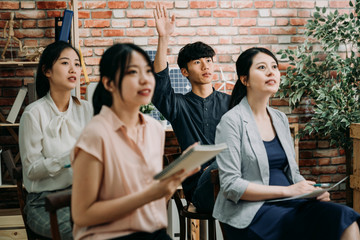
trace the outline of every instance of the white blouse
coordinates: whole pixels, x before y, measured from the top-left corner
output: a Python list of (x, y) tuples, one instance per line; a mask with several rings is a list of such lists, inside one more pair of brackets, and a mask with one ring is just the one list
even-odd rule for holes
[(49, 92), (47, 95), (31, 104), (26, 107), (20, 120), (19, 135), (19, 146), (22, 165), (24, 186), (28, 192), (39, 192), (57, 190), (65, 188), (72, 185), (72, 170), (70, 166), (70, 152), (74, 145), (82, 130), (92, 117), (93, 113), (92, 107), (90, 103), (80, 99), (81, 105), (74, 103), (71, 96), (68, 108), (65, 112), (60, 112), (51, 97)]

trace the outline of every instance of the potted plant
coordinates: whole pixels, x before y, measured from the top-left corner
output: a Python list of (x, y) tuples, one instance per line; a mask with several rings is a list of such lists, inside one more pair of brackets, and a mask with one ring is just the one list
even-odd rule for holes
[(167, 127), (167, 122), (168, 122), (165, 118), (160, 112), (159, 114), (160, 122), (165, 130)]
[[(304, 43), (295, 50), (281, 50), (279, 53), (282, 59), (288, 59), (290, 64), (286, 71), (286, 75), (282, 76), (281, 91), (276, 95), (282, 98), (288, 97), (291, 108), (297, 108), (304, 98), (308, 98), (312, 104), (313, 113), (300, 135), (309, 134), (315, 134), (328, 137), (331, 145), (343, 148), (346, 156), (346, 174), (351, 175), (351, 165), (353, 146), (349, 133), (351, 123), (360, 122), (360, 103), (359, 105), (360, 83), (359, 79), (360, 73), (360, 59), (359, 55), (360, 39), (360, 0), (356, 0), (354, 4), (350, 0), (349, 5), (354, 8), (354, 13), (346, 14), (341, 14), (337, 11), (328, 13), (326, 8), (322, 8), (316, 7), (313, 17), (306, 25), (305, 35), (309, 37)], [(348, 182), (346, 196), (348, 205), (351, 206), (352, 198)]]

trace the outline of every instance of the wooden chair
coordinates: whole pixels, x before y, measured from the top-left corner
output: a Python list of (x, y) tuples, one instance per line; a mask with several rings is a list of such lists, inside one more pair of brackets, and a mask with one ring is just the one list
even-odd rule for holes
[(24, 223), (28, 239), (31, 240), (48, 240), (48, 238), (46, 238), (35, 233), (31, 230), (27, 223), (27, 218), (25, 213), (24, 210), (26, 200), (27, 192), (25, 188), (23, 187), (22, 168), (21, 166), (17, 167), (16, 167), (14, 159), (12, 154), (10, 150), (7, 150), (2, 152), (2, 157), (9, 172), (10, 176), (17, 187), (17, 193), (19, 204), (20, 209)]
[[(180, 240), (186, 240), (186, 228), (187, 232), (188, 239), (191, 239), (191, 219), (203, 220), (207, 220), (208, 224), (208, 240), (216, 240), (216, 235), (215, 220), (212, 216), (212, 213), (200, 213), (196, 212), (196, 208), (188, 200), (185, 206), (183, 203), (180, 191), (176, 191), (173, 196), (177, 209), (179, 215), (180, 231)], [(178, 154), (167, 155), (164, 161), (168, 164), (175, 160), (181, 153), (176, 153)]]
[[(218, 169), (215, 169), (211, 170), (211, 182), (213, 183), (214, 189), (214, 199), (216, 202), (216, 199), (220, 190), (220, 184), (219, 173)], [(221, 222), (219, 222), (222, 233), (224, 240), (226, 240), (226, 238), (223, 226)]]
[[(65, 207), (71, 207), (71, 196), (72, 192), (71, 189), (61, 191), (57, 192), (47, 195), (45, 199), (45, 210), (49, 212), (50, 216), (51, 231), (52, 237), (53, 240), (61, 240), (57, 218), (57, 210), (62, 208)], [(72, 219), (72, 217), (70, 220), (73, 225)]]

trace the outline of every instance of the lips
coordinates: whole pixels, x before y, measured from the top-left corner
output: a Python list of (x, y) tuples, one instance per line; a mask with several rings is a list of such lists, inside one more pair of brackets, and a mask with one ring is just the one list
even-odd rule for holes
[(205, 77), (210, 77), (211, 75), (211, 73), (205, 73), (201, 75)]
[(74, 82), (76, 82), (76, 77), (69, 77), (68, 80)]
[(151, 90), (147, 88), (148, 89), (143, 89), (139, 91), (138, 92), (139, 95), (145, 96), (149, 96), (151, 94)]
[(276, 80), (272, 79), (268, 80), (264, 83), (272, 85), (276, 84)]

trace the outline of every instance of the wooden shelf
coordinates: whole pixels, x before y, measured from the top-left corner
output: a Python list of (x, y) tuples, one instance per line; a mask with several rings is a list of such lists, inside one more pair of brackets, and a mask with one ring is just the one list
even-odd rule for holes
[(37, 66), (38, 64), (38, 62), (20, 62), (11, 61), (7, 62), (0, 62), (0, 68), (13, 67), (18, 67), (29, 66), (29, 67), (33, 66)]
[(18, 127), (19, 125), (19, 123), (0, 123), (0, 127)]

